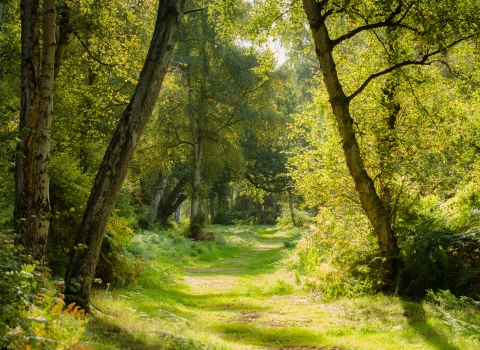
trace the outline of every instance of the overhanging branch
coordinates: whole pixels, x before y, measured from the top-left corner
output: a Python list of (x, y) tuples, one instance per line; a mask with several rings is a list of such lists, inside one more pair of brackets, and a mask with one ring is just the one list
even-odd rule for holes
[(184, 12), (184, 16), (186, 14), (202, 11), (206, 9), (204, 8), (198, 8), (194, 9), (188, 10)]
[[(400, 26), (404, 15), (400, 20), (395, 22), (394, 18), (401, 13), (402, 7), (402, 3), (400, 2), (396, 9), (383, 21), (370, 24), (368, 23), (365, 25), (358, 27), (351, 31), (331, 41), (331, 46), (332, 48), (344, 41), (364, 31), (384, 27), (391, 27)], [(408, 9), (407, 12), (408, 14)]]
[(430, 53), (424, 54), (421, 59), (417, 60), (407, 60), (395, 64), (390, 67), (378, 72), (371, 74), (362, 84), (357, 90), (347, 97), (348, 101), (350, 101), (363, 91), (368, 85), (371, 81), (379, 77), (387, 74), (395, 70), (406, 66), (413, 65), (430, 65), (435, 61), (428, 61), (430, 57), (434, 56), (456, 45), (461, 42), (469, 39), (475, 36), (471, 35), (459, 39), (440, 49), (434, 51)]

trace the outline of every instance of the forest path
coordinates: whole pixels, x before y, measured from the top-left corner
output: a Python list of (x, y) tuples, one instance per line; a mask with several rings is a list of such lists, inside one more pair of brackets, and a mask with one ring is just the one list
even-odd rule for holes
[[(370, 350), (461, 350), (480, 349), (480, 340), (472, 337), (458, 337), (445, 322), (435, 305), (408, 301), (395, 297), (379, 295), (360, 295), (328, 301), (298, 285), (299, 274), (294, 272), (300, 263), (294, 261), (302, 251), (291, 249), (305, 231), (298, 229), (283, 230), (277, 227), (253, 226), (215, 226), (209, 227), (223, 244), (208, 242), (194, 242), (170, 233), (143, 232), (137, 235), (132, 250), (143, 259), (144, 269), (136, 284), (121, 288), (99, 289), (94, 292), (93, 301), (103, 312), (88, 323), (84, 341), (85, 349), (106, 350), (195, 350), (228, 350), (232, 349), (265, 350), (309, 350), (313, 349)], [(299, 248), (305, 243), (299, 240)]]
[[(335, 324), (335, 309), (326, 310), (324, 305), (317, 303), (301, 289), (297, 286), (294, 273), (287, 270), (286, 262), (291, 254), (285, 243), (299, 238), (288, 231), (271, 228), (229, 234), (224, 231), (222, 233), (228, 242), (236, 241), (242, 249), (234, 255), (209, 262), (202, 262), (185, 268), (184, 283), (193, 303), (198, 319), (202, 320), (203, 326), (217, 333), (230, 347), (238, 349), (335, 349), (325, 346), (324, 338), (317, 326), (326, 322), (325, 317), (331, 318)], [(323, 322), (317, 322), (321, 317)]]

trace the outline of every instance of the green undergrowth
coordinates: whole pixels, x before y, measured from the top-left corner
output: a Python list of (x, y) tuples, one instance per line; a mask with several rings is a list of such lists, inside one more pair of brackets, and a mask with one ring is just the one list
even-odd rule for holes
[(88, 349), (270, 349), (297, 348), (382, 349), (418, 349), (457, 350), (480, 348), (478, 328), (480, 324), (478, 304), (470, 299), (458, 298), (447, 292), (429, 294), (429, 299), (423, 302), (408, 301), (395, 297), (356, 294), (348, 298), (326, 300), (321, 294), (308, 290), (307, 284), (288, 268), (297, 253), (295, 246), (305, 229), (288, 229), (260, 226), (225, 226), (215, 225), (207, 228), (216, 240), (209, 242), (193, 242), (172, 231), (144, 231), (136, 234), (127, 248), (132, 257), (142, 262), (144, 269), (135, 285), (98, 289), (94, 291), (93, 302), (103, 312), (96, 314), (86, 326), (83, 346)]

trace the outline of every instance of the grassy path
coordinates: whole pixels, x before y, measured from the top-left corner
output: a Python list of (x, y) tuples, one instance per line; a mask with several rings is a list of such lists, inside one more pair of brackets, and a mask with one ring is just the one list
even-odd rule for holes
[[(296, 285), (294, 273), (287, 271), (284, 263), (292, 253), (284, 247), (284, 242), (294, 239), (291, 232), (268, 228), (224, 228), (216, 229), (226, 239), (227, 245), (219, 246), (209, 243), (190, 243), (187, 249), (165, 260), (152, 246), (162, 247), (169, 242), (153, 237), (142, 238), (147, 242), (145, 250), (152, 252), (150, 266), (142, 276), (137, 286), (109, 291), (99, 291), (93, 300), (108, 316), (99, 316), (89, 323), (85, 346), (95, 349), (318, 349), (420, 349), (459, 350), (480, 348), (480, 341), (458, 336), (441, 322), (436, 311), (423, 304), (411, 303), (384, 296), (367, 297), (325, 302)], [(185, 252), (196, 257), (184, 259)]]

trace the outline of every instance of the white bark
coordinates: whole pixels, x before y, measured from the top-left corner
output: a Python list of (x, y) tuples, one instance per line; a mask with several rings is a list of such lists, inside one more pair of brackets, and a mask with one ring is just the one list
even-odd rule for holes
[(159, 182), (158, 180), (157, 185), (154, 189), (155, 193), (149, 212), (149, 217), (148, 228), (151, 229), (157, 213), (159, 205), (164, 196), (165, 189), (168, 181), (169, 175), (167, 171), (165, 174), (160, 174), (159, 177)]
[(34, 255), (42, 264), (44, 258), (47, 238), (50, 222), (50, 204), (49, 195), (50, 161), (51, 137), (50, 127), (52, 122), (53, 106), (54, 72), (55, 50), (56, 43), (55, 40), (55, 0), (44, 0), (43, 29), (43, 46), (41, 70), (39, 112), (38, 124), (36, 142), (36, 208), (37, 212), (36, 217), (36, 230), (34, 246)]
[[(67, 271), (65, 280), (66, 288), (65, 293), (69, 301), (75, 301), (89, 311), (89, 294), (93, 280), (103, 238), (105, 234), (105, 229), (133, 158), (134, 152), (138, 142), (151, 116), (170, 63), (184, 11), (185, 0), (161, 0), (159, 4), (157, 19), (153, 36), (150, 46), (136, 89), (117, 126), (96, 176), (94, 184), (81, 225), (76, 237), (75, 246)], [(73, 286), (72, 279), (81, 285), (78, 289)]]

